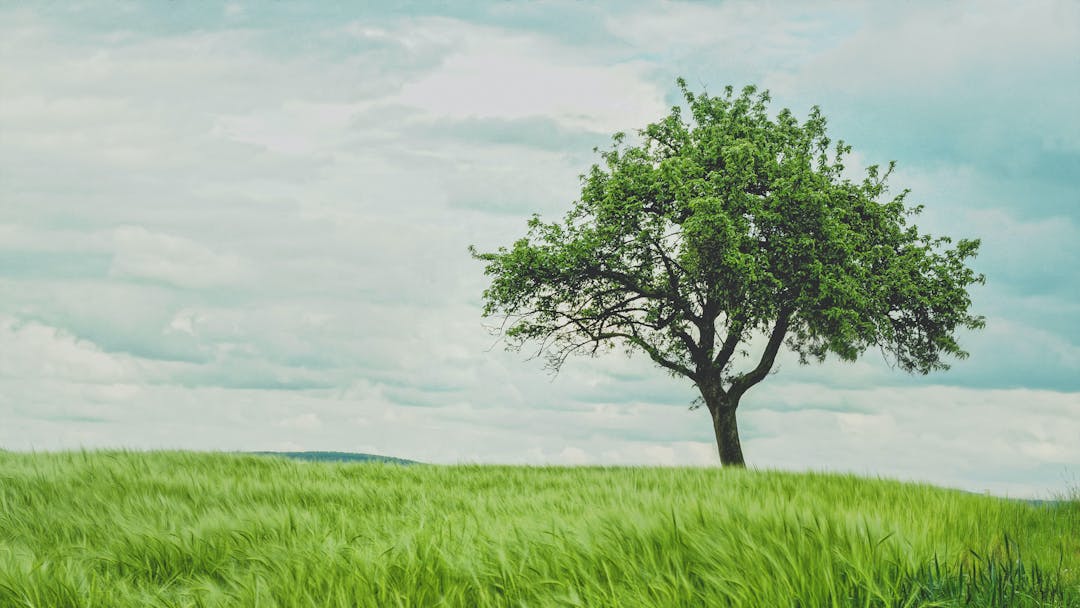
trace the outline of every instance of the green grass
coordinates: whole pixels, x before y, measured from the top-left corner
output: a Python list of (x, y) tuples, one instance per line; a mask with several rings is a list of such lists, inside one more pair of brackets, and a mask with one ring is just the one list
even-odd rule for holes
[(841, 606), (1080, 606), (1080, 500), (1040, 506), (920, 485), (836, 475), (683, 468), (586, 468), (302, 463), (271, 457), (181, 453), (100, 452), (31, 454), (0, 452), (0, 605), (52, 608), (146, 606), (745, 606), (815, 608)]

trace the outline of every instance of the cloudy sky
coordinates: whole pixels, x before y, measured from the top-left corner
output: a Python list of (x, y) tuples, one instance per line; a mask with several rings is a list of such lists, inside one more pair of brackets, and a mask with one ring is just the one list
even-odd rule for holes
[(830, 120), (830, 134), (853, 144), (858, 164), (899, 162), (892, 184), (927, 206), (919, 225), (930, 232), (984, 239), (976, 266), (989, 280), (973, 294), (987, 329), (962, 338), (972, 357), (930, 377), (906, 377), (872, 353), (857, 363), (805, 367), (781, 357), (778, 373), (746, 395), (740, 410), (744, 449), (752, 467), (850, 471), (1018, 496), (1047, 496), (1080, 484), (1080, 29), (1080, 4), (1073, 2), (870, 3), (584, 3), (574, 2), (410, 3), (254, 3), (96, 2), (0, 3), (0, 447), (17, 451), (108, 447), (216, 450), (338, 450), (384, 454), (436, 463), (719, 464), (706, 410), (689, 411), (694, 389), (642, 360), (615, 355), (571, 360), (554, 379), (537, 360), (501, 350), (480, 314), (484, 275), (465, 248), (491, 249), (522, 236), (530, 213), (559, 218), (578, 195), (579, 178), (614, 131), (641, 129), (680, 101), (674, 81), (681, 74), (696, 91), (757, 83), (801, 116), (818, 103)]

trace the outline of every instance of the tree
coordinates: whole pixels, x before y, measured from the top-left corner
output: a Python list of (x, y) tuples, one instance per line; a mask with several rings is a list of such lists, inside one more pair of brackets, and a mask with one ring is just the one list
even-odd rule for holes
[(907, 222), (923, 208), (904, 206), (908, 191), (886, 200), (886, 182), (895, 165), (869, 167), (860, 183), (841, 177), (850, 147), (840, 140), (831, 149), (824, 116), (816, 105), (802, 123), (785, 108), (772, 119), (767, 112), (769, 94), (748, 85), (737, 97), (729, 86), (721, 97), (693, 93), (678, 79), (692, 119), (687, 122), (679, 105), (665, 118), (638, 131), (640, 144), (630, 146), (621, 132), (582, 179), (581, 196), (561, 222), (546, 223), (534, 214), (526, 237), (488, 254), (469, 247), (473, 257), (486, 263), (485, 316), (504, 316), (503, 337), (511, 350), (535, 340), (556, 372), (572, 353), (594, 354), (620, 346), (647, 354), (659, 367), (694, 382), (710, 415), (722, 464), (744, 466), (735, 413), (745, 393), (768, 376), (783, 345), (795, 353), (803, 364), (833, 356), (850, 362), (875, 345), (890, 363), (912, 374), (948, 369), (944, 356), (967, 357), (953, 335), (958, 328), (981, 329), (984, 318), (970, 314), (968, 286), (985, 280), (965, 264), (978, 253), (979, 241), (931, 237)]

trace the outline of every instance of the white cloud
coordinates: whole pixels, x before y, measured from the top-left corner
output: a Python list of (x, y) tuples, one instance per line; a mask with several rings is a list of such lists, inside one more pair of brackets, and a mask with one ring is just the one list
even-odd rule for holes
[[(1030, 496), (1063, 491), (1060, 479), (1043, 478), (1045, 468), (1074, 466), (1080, 463), (1080, 445), (1068, 438), (1080, 436), (1080, 393), (1020, 389), (1006, 390), (969, 389), (941, 386), (900, 389), (856, 389), (840, 391), (822, 386), (803, 385), (799, 409), (773, 410), (763, 384), (763, 396), (741, 407), (742, 428), (752, 428), (755, 436), (743, 442), (750, 461), (757, 466), (802, 469), (808, 467), (850, 471), (910, 479), (920, 479), (977, 491), (987, 490)], [(861, 407), (864, 412), (833, 411), (838, 401)], [(1026, 482), (1009, 479), (1027, 475)]]
[(24, 252), (64, 252), (97, 253), (111, 252), (113, 248), (113, 235), (104, 231), (88, 232), (84, 230), (66, 229), (43, 229), (18, 223), (0, 223), (0, 251), (5, 250)]
[(22, 322), (11, 316), (0, 313), (0, 343), (4, 344), (0, 351), (0, 376), (11, 378), (58, 378), (108, 384), (138, 379), (138, 368), (131, 359), (103, 352), (94, 344), (71, 335), (59, 329), (35, 322)]
[(337, 147), (349, 138), (349, 128), (355, 116), (360, 112), (372, 107), (371, 102), (343, 103), (315, 103), (303, 101), (288, 101), (280, 106), (263, 110), (219, 117), (211, 131), (213, 135), (240, 142), (256, 144), (282, 154), (300, 156), (324, 153)]
[[(797, 77), (831, 90), (879, 95), (935, 96), (960, 89), (995, 89), (1013, 81), (1047, 74), (1030, 74), (1029, 69), (1046, 60), (1045, 70), (1065, 67), (1079, 46), (1075, 35), (1080, 27), (1080, 10), (1075, 3), (1064, 1), (1042, 1), (1022, 5), (1000, 0), (981, 3), (977, 8), (963, 3), (944, 4), (926, 3), (903, 6), (895, 5), (884, 10), (860, 11), (861, 27), (840, 43), (821, 53), (801, 67)], [(1074, 90), (1076, 85), (1060, 83)]]
[(615, 12), (606, 19), (608, 31), (630, 43), (636, 48), (647, 49), (670, 57), (679, 56), (719, 57), (730, 63), (772, 64), (808, 53), (828, 34), (827, 26), (837, 20), (827, 18), (834, 7), (820, 6), (826, 14), (812, 19), (808, 11), (803, 12), (790, 6), (747, 1), (734, 1), (715, 5), (687, 2), (666, 2), (663, 6), (647, 5), (644, 10)]
[(1017, 322), (1004, 318), (989, 317), (984, 332), (979, 334), (977, 339), (997, 344), (1010, 349), (1008, 358), (1030, 361), (1043, 359), (1056, 370), (1066, 370), (1080, 374), (1080, 346), (1067, 340), (1057, 333), (1022, 322)]
[(237, 2), (229, 2), (224, 5), (223, 11), (226, 18), (236, 18), (242, 16), (247, 12), (243, 5)]
[(206, 246), (186, 238), (155, 232), (136, 226), (124, 226), (115, 229), (115, 255), (109, 272), (112, 277), (157, 280), (188, 288), (204, 288), (222, 286), (232, 287), (251, 278), (252, 272), (249, 264), (239, 256), (229, 253), (219, 253)]
[(678, 464), (676, 460), (675, 450), (671, 447), (662, 445), (650, 445), (643, 448), (643, 455), (647, 462), (668, 466)]
[(849, 435), (866, 437), (884, 434), (893, 431), (896, 425), (895, 421), (888, 413), (872, 414), (839, 412), (835, 415), (840, 431)]
[(515, 119), (538, 116), (549, 117), (568, 128), (589, 130), (607, 134), (640, 128), (663, 115), (666, 109), (662, 90), (650, 81), (648, 63), (629, 62), (613, 65), (582, 55), (536, 35), (473, 25), (454, 20), (432, 19), (416, 23), (412, 29), (430, 36), (444, 37), (453, 41), (454, 49), (435, 71), (404, 86), (396, 101), (437, 115), (459, 120), (473, 117)]
[[(1065, 0), (1024, 3), (994, 1), (974, 5), (966, 3), (922, 3), (894, 5), (858, 15), (859, 27), (851, 34), (793, 66), (770, 70), (761, 82), (782, 98), (803, 98), (823, 105), (827, 115), (856, 132), (873, 134), (882, 147), (907, 139), (913, 158), (902, 159), (904, 163), (926, 161), (919, 157), (947, 154), (953, 158), (991, 165), (989, 172), (1037, 170), (1042, 154), (1056, 152), (1075, 155), (1080, 149), (1080, 122), (1072, 108), (1080, 101), (1080, 79), (1064, 76), (1075, 71), (1074, 57), (1080, 54), (1080, 5)], [(897, 133), (889, 126), (902, 123), (908, 133)], [(835, 107), (844, 107), (850, 115), (837, 117)], [(948, 139), (925, 146), (938, 137)]]
[(315, 431), (321, 429), (323, 424), (318, 415), (314, 413), (307, 413), (281, 420), (278, 425), (282, 427), (287, 428), (305, 431)]
[(590, 461), (588, 454), (582, 449), (572, 446), (567, 446), (558, 454), (557, 459), (561, 464), (577, 465), (586, 464)]
[(175, 332), (191, 335), (195, 335), (195, 326), (199, 319), (198, 314), (190, 311), (183, 311), (176, 314), (169, 323), (168, 327), (164, 330), (166, 333)]

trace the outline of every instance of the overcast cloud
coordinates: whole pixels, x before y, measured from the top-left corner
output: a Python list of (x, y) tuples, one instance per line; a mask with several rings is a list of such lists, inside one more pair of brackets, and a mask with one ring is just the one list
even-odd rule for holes
[(618, 356), (572, 359), (555, 379), (525, 353), (503, 353), (481, 318), (482, 269), (465, 247), (494, 248), (522, 236), (528, 215), (561, 216), (578, 194), (578, 179), (616, 130), (632, 132), (663, 116), (679, 99), (674, 79), (683, 75), (695, 90), (756, 83), (772, 90), (775, 105), (803, 115), (817, 103), (830, 119), (830, 135), (853, 144), (858, 165), (899, 161), (892, 183), (927, 208), (919, 224), (933, 233), (984, 239), (976, 265), (989, 279), (973, 296), (988, 328), (961, 340), (972, 356), (945, 373), (915, 378), (891, 369), (873, 352), (857, 363), (801, 367), (790, 357), (780, 359), (778, 373), (748, 394), (740, 411), (746, 456), (753, 467), (853, 471), (1018, 496), (1050, 496), (1080, 482), (1080, 115), (1080, 5), (1074, 2), (843, 3), (493, 3), (464, 7), (416, 2), (408, 11), (353, 3), (0, 3), (0, 449), (41, 450), (107, 447), (219, 450), (335, 450), (377, 453), (430, 462), (719, 465), (706, 411), (688, 411), (694, 389), (642, 360)]

